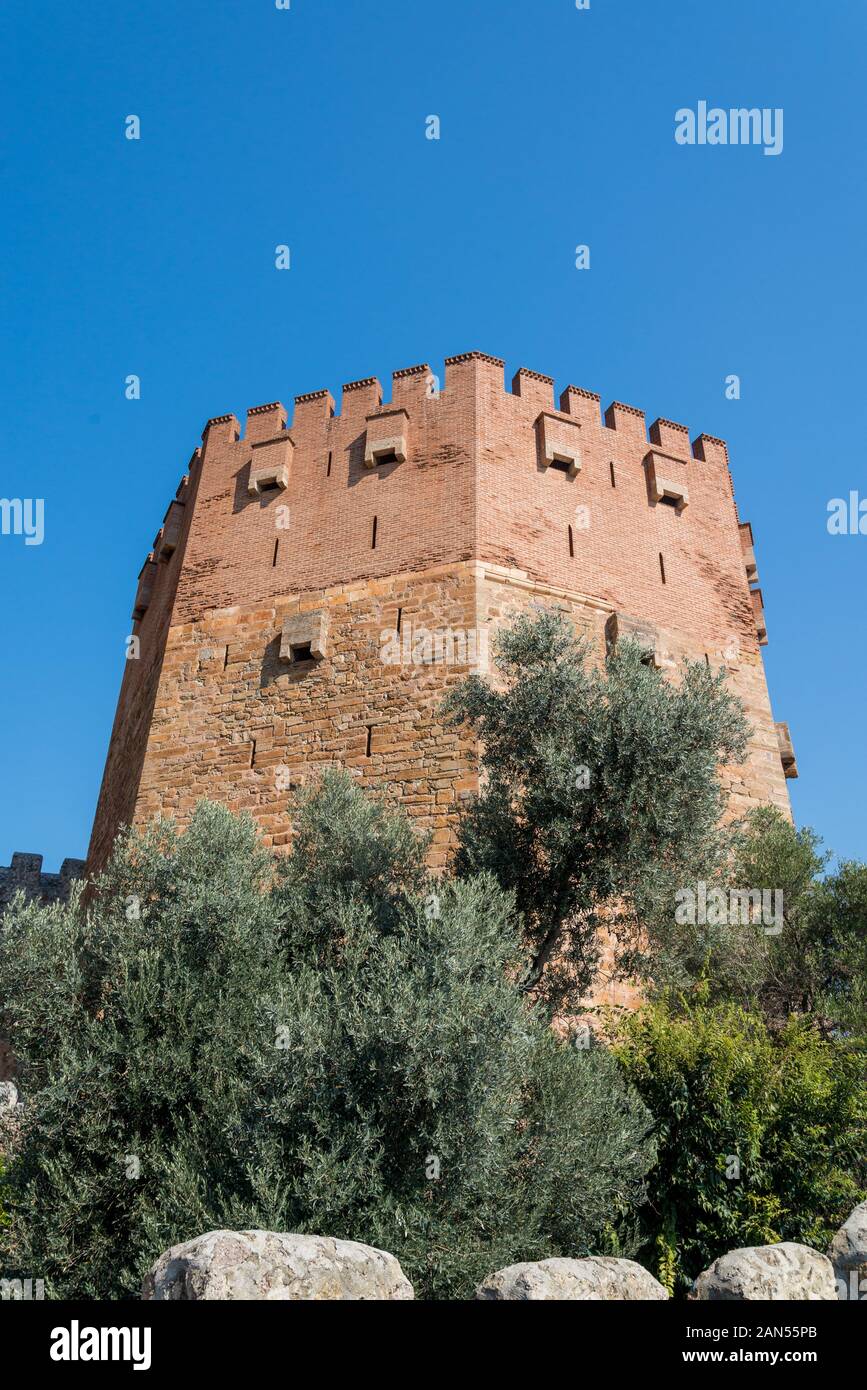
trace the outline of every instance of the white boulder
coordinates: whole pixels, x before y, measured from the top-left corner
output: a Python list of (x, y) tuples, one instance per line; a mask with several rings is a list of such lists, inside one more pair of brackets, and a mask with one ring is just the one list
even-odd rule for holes
[(364, 1244), (319, 1236), (255, 1231), (216, 1230), (165, 1250), (143, 1281), (142, 1296), (145, 1300), (197, 1301), (218, 1300), (413, 1300), (414, 1292), (395, 1256)]

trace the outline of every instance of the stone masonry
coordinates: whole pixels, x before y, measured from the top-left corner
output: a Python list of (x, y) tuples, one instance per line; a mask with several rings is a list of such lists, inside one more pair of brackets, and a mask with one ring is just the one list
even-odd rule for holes
[(534, 604), (556, 604), (568, 611), (599, 657), (626, 632), (639, 637), (653, 663), (674, 674), (683, 655), (723, 668), (754, 729), (746, 763), (725, 770), (734, 812), (767, 802), (789, 814), (786, 778), (797, 774), (788, 728), (773, 721), (760, 648), (767, 641), (751, 528), (738, 519), (725, 443), (661, 418), (647, 429), (642, 411), (614, 402), (602, 417), (598, 395), (568, 385), (555, 405), (552, 379), (522, 368), (505, 391), (503, 361), (474, 351), (448, 359), (443, 389), (425, 364), (393, 373), (390, 403), (373, 377), (344, 385), (340, 413), (327, 390), (296, 397), (291, 427), (279, 402), (248, 410), (244, 432), (233, 414), (210, 419), (140, 574), (131, 642), (90, 845), (88, 869), (99, 869), (121, 824), (172, 815), (182, 826), (203, 795), (253, 813), (267, 843), (283, 847), (291, 835), (287, 811), (294, 789), (327, 767), (340, 766), (397, 800), (432, 837), (431, 866), (444, 866), (462, 799), (476, 788), (475, 749), (465, 735), (442, 727), (438, 711), (445, 691), (472, 669), (487, 670), (489, 637), (509, 616)]
[(68, 858), (63, 861), (59, 873), (43, 873), (41, 868), (43, 860), (41, 855), (15, 852), (10, 866), (0, 866), (0, 913), (20, 890), (28, 901), (36, 900), (44, 905), (66, 901), (73, 882), (84, 875), (86, 861)]

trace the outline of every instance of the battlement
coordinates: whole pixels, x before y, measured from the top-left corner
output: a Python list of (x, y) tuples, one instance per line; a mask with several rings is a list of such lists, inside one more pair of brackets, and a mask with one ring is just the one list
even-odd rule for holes
[(59, 873), (42, 873), (43, 855), (14, 852), (10, 866), (0, 866), (0, 911), (5, 908), (18, 891), (22, 891), (28, 901), (33, 900), (46, 904), (67, 901), (73, 881), (83, 878), (85, 871), (85, 860), (67, 858), (63, 862)]
[[(490, 472), (484, 459), (485, 438), (507, 430), (509, 453), (521, 452), (527, 470), (520, 488), (530, 509), (545, 505), (536, 474), (563, 472), (584, 490), (594, 476), (593, 456), (602, 456), (617, 496), (605, 500), (605, 513), (624, 504), (625, 473), (642, 481), (648, 508), (671, 506), (677, 514), (707, 515), (715, 475), (695, 472), (699, 464), (719, 471), (729, 499), (733, 499), (726, 444), (712, 435), (700, 434), (691, 442), (688, 427), (661, 415), (647, 427), (643, 410), (615, 399), (602, 413), (600, 394), (570, 383), (555, 402), (555, 378), (529, 368), (519, 367), (507, 389), (504, 359), (475, 350), (446, 358), (443, 385), (426, 362), (393, 371), (388, 402), (377, 376), (362, 377), (342, 384), (339, 409), (327, 387), (295, 396), (292, 416), (279, 400), (247, 408), (242, 423), (234, 411), (211, 417), (141, 570), (132, 616), (140, 624), (161, 590), (168, 604), (180, 574), (191, 525), (197, 553), (187, 567), (200, 592), (255, 523), (242, 521), (244, 504), (268, 506), (272, 495), (283, 494), (285, 527), (293, 536), (273, 535), (270, 549), (262, 548), (262, 567), (276, 569), (290, 548), (297, 561), (291, 572), (292, 587), (303, 588), (353, 577), (346, 563), (325, 567), (321, 545), (311, 531), (314, 513), (327, 506), (332, 529), (337, 506), (343, 519), (338, 529), (351, 535), (357, 575), (470, 556), (477, 542), (472, 525), (486, 488), (500, 486), (504, 468)], [(233, 493), (232, 514), (239, 529), (237, 542), (200, 553), (193, 513), (203, 505), (202, 473), (216, 470)], [(439, 496), (447, 464), (458, 487), (460, 510), (449, 517), (443, 511), (426, 544), (406, 531), (407, 509), (426, 518)], [(404, 495), (374, 494), (359, 484), (364, 473), (381, 484), (391, 478)], [(359, 551), (379, 549), (394, 545), (396, 522), (401, 539), (400, 551), (373, 560)], [(184, 616), (192, 616), (199, 606), (183, 584), (180, 596)], [(552, 579), (540, 555), (536, 567), (529, 555), (520, 563), (541, 578)], [(486, 558), (498, 561), (519, 551), (514, 543), (509, 551), (494, 545)], [(762, 640), (766, 640), (763, 615), (757, 600), (749, 597)], [(302, 521), (307, 521), (304, 556), (296, 545)], [(755, 557), (742, 552), (742, 562), (755, 574)], [(217, 492), (205, 485), (209, 506), (217, 506)], [(327, 479), (329, 497), (312, 498), (311, 488), (321, 493)], [(225, 590), (214, 597), (223, 605), (233, 596)], [(171, 577), (160, 576), (178, 555)], [(391, 511), (383, 518), (380, 501)], [(348, 562), (344, 539), (339, 549)], [(612, 514), (605, 525), (619, 525)]]
[[(559, 399), (559, 410), (589, 422), (594, 417), (599, 427), (634, 435), (639, 432), (648, 443), (686, 445), (693, 458), (706, 462), (729, 462), (725, 441), (700, 433), (690, 445), (688, 427), (659, 416), (647, 429), (644, 410), (615, 400), (604, 411), (600, 411), (601, 398), (598, 393), (570, 384), (564, 388)], [(445, 358), (445, 385), (427, 393), (438, 397), (448, 391), (465, 393), (473, 389), (471, 380), (463, 371), (453, 370), (469, 365), (492, 370), (491, 378), (497, 380), (504, 394), (527, 398), (543, 398), (543, 408), (555, 409), (554, 378), (523, 366), (514, 373), (510, 388), (505, 387), (505, 360), (476, 350)], [(279, 428), (292, 429), (291, 419), (287, 424), (285, 408), (278, 402), (248, 408), (245, 414), (246, 428), (243, 432), (238, 417), (233, 413), (212, 417), (206, 423), (202, 438), (212, 435), (237, 442), (249, 438), (251, 420), (266, 413), (280, 413), (284, 417)], [(435, 380), (428, 362), (392, 371), (392, 403), (402, 399), (403, 387), (418, 378), (432, 385)], [(348, 402), (342, 399), (340, 409), (327, 387), (293, 397), (295, 408), (327, 404), (327, 419), (340, 419)], [(343, 384), (340, 397), (357, 397), (358, 393), (380, 405), (385, 404), (382, 387), (377, 377), (363, 377)]]

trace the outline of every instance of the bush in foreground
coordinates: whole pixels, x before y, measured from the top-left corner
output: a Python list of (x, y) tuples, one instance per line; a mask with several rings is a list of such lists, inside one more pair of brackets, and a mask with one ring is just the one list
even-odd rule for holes
[(840, 1224), (867, 1193), (867, 1106), (862, 1059), (844, 1045), (822, 1039), (809, 1020), (792, 1020), (780, 1031), (769, 1029), (761, 1014), (729, 1004), (706, 1005), (699, 990), (696, 1002), (648, 1007), (625, 1022), (617, 1052), (627, 1080), (636, 1088), (655, 1117), (660, 1156), (649, 1177), (649, 1198), (641, 1213), (644, 1243), (640, 1257), (671, 1290), (685, 1287), (717, 1257), (736, 1247), (793, 1240), (824, 1250)]
[(0, 923), (0, 1002), (20, 1069), (21, 1135), (7, 1170), (9, 1225), (0, 1234), (4, 1273), (44, 1277), (50, 1297), (135, 1298), (144, 1272), (165, 1247), (217, 1227), (317, 1232), (379, 1245), (397, 1255), (420, 1296), (463, 1297), (489, 1271), (516, 1260), (616, 1249), (616, 1220), (637, 1204), (653, 1153), (648, 1112), (603, 1048), (583, 1053), (556, 1039), (514, 986), (522, 969), (511, 900), (485, 875), (450, 884), (426, 879), (422, 846), (405, 820), (362, 796), (347, 775), (331, 775), (301, 809), (295, 852), (282, 863), (258, 845), (252, 822), (203, 802), (183, 836), (159, 825), (120, 844), (90, 909), (16, 904)]
[(867, 864), (845, 860), (830, 868), (831, 853), (823, 850), (819, 836), (808, 828), (797, 829), (776, 809), (761, 806), (750, 813), (736, 838), (733, 877), (737, 883), (778, 893), (783, 905), (783, 928), (775, 934), (758, 933), (753, 972), (745, 972), (742, 982), (751, 1003), (759, 1007), (771, 1025), (781, 1026), (792, 1013), (813, 1017), (826, 1035), (847, 1039), (852, 1047), (867, 1047)]

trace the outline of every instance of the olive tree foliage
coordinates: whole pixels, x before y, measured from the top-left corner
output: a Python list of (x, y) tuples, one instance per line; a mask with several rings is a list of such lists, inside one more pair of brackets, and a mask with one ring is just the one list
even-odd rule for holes
[(555, 1009), (577, 999), (590, 985), (600, 957), (600, 927), (619, 940), (622, 969), (664, 975), (695, 974), (710, 952), (731, 963), (734, 945), (698, 925), (686, 931), (673, 923), (677, 888), (725, 873), (729, 841), (719, 826), (725, 800), (718, 776), (719, 765), (743, 759), (748, 729), (741, 706), (726, 689), (724, 673), (712, 674), (706, 664), (685, 662), (674, 680), (644, 662), (641, 648), (629, 641), (618, 642), (601, 669), (561, 612), (545, 609), (520, 617), (499, 632), (494, 644), (497, 683), (472, 675), (446, 697), (445, 714), (453, 723), (467, 725), (481, 742), (481, 791), (462, 818), (455, 867), (460, 878), (488, 872), (516, 899), (531, 956), (521, 987)]
[(836, 872), (824, 881), (819, 891), (820, 908), (834, 924), (833, 939), (832, 968), (827, 971), (816, 1003), (817, 1013), (836, 1037), (845, 1039), (861, 1049), (867, 1049), (867, 866), (863, 862), (847, 860), (839, 865)]
[(364, 1241), (397, 1254), (420, 1297), (466, 1297), (484, 1274), (511, 1261), (618, 1249), (618, 1222), (639, 1203), (654, 1151), (648, 1112), (605, 1049), (580, 1050), (557, 1038), (514, 986), (523, 968), (512, 899), (486, 874), (452, 883), (427, 877), (423, 845), (404, 818), (363, 795), (347, 774), (331, 774), (302, 802), (293, 852), (282, 859), (261, 847), (251, 820), (202, 802), (183, 835), (166, 823), (123, 836), (90, 905), (40, 907), (18, 899), (0, 922), (0, 1009), (19, 1067), (19, 1133), (3, 1172), (7, 1224), (0, 1228), (0, 1266), (7, 1277), (37, 1272), (51, 1297), (135, 1298), (145, 1272), (165, 1248), (217, 1227), (309, 1232)]
[(792, 1015), (811, 1016), (825, 1035), (867, 1043), (867, 864), (849, 860), (830, 867), (831, 853), (823, 849), (821, 838), (809, 826), (798, 829), (775, 808), (761, 807), (751, 812), (737, 829), (731, 873), (732, 882), (754, 890), (777, 895), (782, 914), (779, 929), (760, 933), (750, 970), (742, 976), (734, 993), (746, 1003), (759, 1008), (771, 1026), (782, 1027)]

